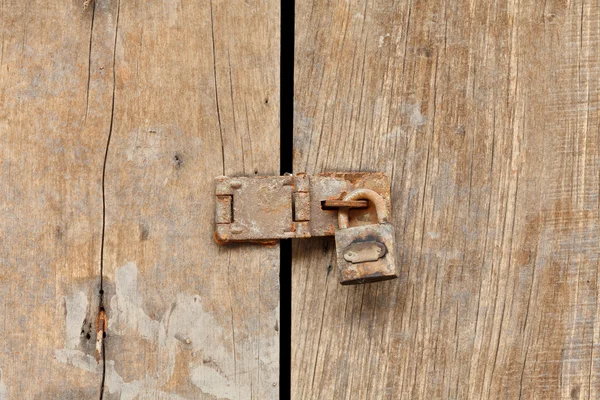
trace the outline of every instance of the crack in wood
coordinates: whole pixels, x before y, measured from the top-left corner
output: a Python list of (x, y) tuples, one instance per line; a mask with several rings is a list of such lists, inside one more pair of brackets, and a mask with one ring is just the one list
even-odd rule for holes
[(97, 354), (97, 359), (101, 357), (103, 362), (100, 395), (100, 400), (103, 399), (106, 375), (105, 336), (106, 338), (107, 319), (104, 306), (104, 283), (103, 279), (104, 267), (104, 254), (105, 242), (106, 220), (106, 171), (108, 155), (114, 126), (115, 94), (116, 92), (116, 50), (118, 33), (120, 10), (120, 0), (117, 2), (117, 11), (113, 52), (112, 77), (113, 81), (113, 85), (111, 105), (111, 113), (108, 137), (107, 139), (102, 172), (102, 227), (101, 244), (100, 267), (99, 316), (98, 314), (97, 329), (98, 335), (97, 340), (101, 343), (97, 344), (97, 350), (102, 354)]
[[(89, 49), (88, 64), (88, 71), (86, 93), (86, 107), (84, 121), (87, 121), (87, 118), (89, 106), (89, 94), (91, 74), (92, 52), (93, 31), (94, 27), (94, 23), (95, 11), (96, 8), (95, 1), (92, 7), (92, 11), (90, 31)], [(89, 0), (84, 3), (84, 11), (89, 6)]]
[(214, 29), (213, 6), (212, 0), (210, 2), (211, 31), (212, 42), (213, 64), (213, 71), (215, 86), (215, 99), (218, 122), (221, 141), (222, 158), (223, 166), (223, 175), (227, 174), (226, 173), (225, 164), (225, 159), (224, 140), (223, 136), (221, 119), (219, 103), (218, 86), (217, 76), (216, 57), (215, 40)]

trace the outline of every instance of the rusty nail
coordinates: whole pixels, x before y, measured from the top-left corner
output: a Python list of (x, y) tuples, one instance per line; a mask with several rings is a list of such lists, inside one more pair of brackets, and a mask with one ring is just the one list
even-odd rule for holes
[(191, 341), (189, 337), (181, 335), (180, 333), (176, 333), (173, 337), (183, 343), (188, 345), (191, 344)]
[(232, 180), (230, 183), (230, 187), (236, 189), (240, 188), (242, 185), (242, 183), (238, 180)]

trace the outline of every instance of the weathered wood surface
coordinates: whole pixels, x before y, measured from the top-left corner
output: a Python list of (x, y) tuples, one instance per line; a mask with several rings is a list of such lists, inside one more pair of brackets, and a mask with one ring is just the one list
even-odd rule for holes
[(298, 0), (296, 10), (295, 171), (317, 172), (331, 170), (385, 170), (393, 179), (393, 203), (400, 277), (397, 281), (342, 288), (337, 281), (332, 240), (296, 241), (293, 262), (292, 394), (295, 399), (567, 398), (571, 399), (600, 398), (599, 241), (599, 186), (600, 8), (596, 2), (509, 2), (428, 1), (419, 2)]
[[(109, 322), (106, 358), (113, 360), (127, 391), (141, 383), (142, 393), (152, 398), (162, 391), (188, 398), (267, 399), (276, 397), (279, 365), (278, 306), (279, 251), (277, 246), (219, 246), (213, 241), (214, 177), (223, 174), (278, 174), (279, 122), (279, 22), (277, 1), (249, 2), (239, 1), (132, 3), (121, 2), (116, 53), (115, 123), (107, 160), (106, 181), (107, 222), (104, 273)], [(107, 389), (114, 383), (107, 379)]]
[[(279, 97), (279, 3), (239, 1), (142, 1), (95, 0), (83, 11), (83, 1), (43, 3), (3, 1), (1, 17), (2, 47), (0, 66), (0, 185), (0, 311), (0, 399), (99, 398), (103, 371), (105, 399), (215, 399), (277, 398), (278, 390), (279, 253), (277, 246), (217, 246), (212, 239), (214, 177), (223, 174), (278, 174)], [(94, 352), (102, 254), (104, 301), (108, 317), (108, 332), (105, 341), (106, 363), (95, 364)], [(103, 242), (103, 190), (105, 209), (105, 233)]]
[[(76, 2), (3, 1), (0, 15), (0, 207), (0, 399), (87, 399), (100, 398), (100, 374), (69, 365), (67, 360), (77, 352), (94, 354), (95, 321), (98, 305), (102, 213), (101, 174), (110, 110), (99, 110), (96, 119), (86, 119), (86, 111), (90, 18)], [(91, 329), (91, 341), (85, 338)]]

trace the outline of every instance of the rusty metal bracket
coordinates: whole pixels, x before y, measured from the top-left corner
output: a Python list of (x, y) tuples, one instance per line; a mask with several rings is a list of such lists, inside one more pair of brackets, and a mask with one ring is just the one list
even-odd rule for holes
[(390, 214), (390, 180), (385, 174), (377, 172), (343, 173), (335, 172), (315, 175), (300, 173), (295, 175), (273, 176), (229, 177), (224, 176), (216, 178), (215, 240), (220, 243), (241, 242), (271, 242), (278, 239), (291, 238), (306, 238), (316, 236), (333, 236), (338, 227), (338, 207), (349, 207), (350, 226), (360, 226), (378, 223), (374, 205), (364, 200), (343, 202), (344, 196), (354, 190), (362, 188), (373, 190), (382, 197)]

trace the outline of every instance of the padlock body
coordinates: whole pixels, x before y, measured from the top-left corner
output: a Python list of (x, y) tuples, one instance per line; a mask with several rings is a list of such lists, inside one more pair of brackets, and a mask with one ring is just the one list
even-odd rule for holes
[(338, 229), (335, 234), (337, 260), (340, 283), (344, 285), (367, 283), (398, 278), (394, 254), (394, 233), (393, 226), (388, 223), (376, 224), (352, 227), (344, 229)]

